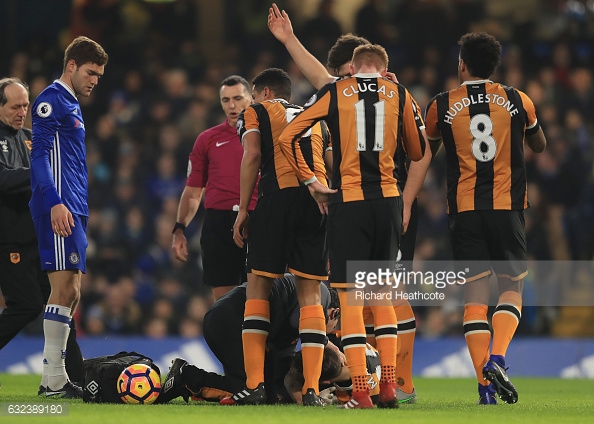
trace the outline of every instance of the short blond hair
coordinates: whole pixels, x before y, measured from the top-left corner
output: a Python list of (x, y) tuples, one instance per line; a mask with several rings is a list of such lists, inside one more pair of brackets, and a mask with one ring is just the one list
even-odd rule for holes
[(386, 50), (381, 46), (376, 44), (360, 45), (353, 51), (352, 64), (353, 68), (360, 69), (364, 65), (374, 65), (377, 69), (379, 71), (387, 69), (389, 59)]

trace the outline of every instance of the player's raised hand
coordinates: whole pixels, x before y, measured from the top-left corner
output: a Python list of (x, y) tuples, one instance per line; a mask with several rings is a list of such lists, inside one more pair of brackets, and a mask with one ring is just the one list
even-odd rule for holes
[(283, 9), (282, 13), (274, 2), (269, 10), (268, 21), (268, 26), (271, 32), (281, 43), (285, 44), (287, 41), (294, 33), (292, 25), (288, 15)]
[(73, 217), (71, 213), (67, 207), (63, 204), (57, 204), (51, 208), (51, 220), (53, 232), (57, 235), (63, 237), (67, 237), (72, 234), (71, 227), (75, 227)]

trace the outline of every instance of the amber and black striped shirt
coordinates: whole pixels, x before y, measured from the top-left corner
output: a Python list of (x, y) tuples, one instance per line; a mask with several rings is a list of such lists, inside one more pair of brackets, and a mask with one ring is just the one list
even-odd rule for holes
[(352, 77), (340, 80), (326, 85), (306, 104), (306, 109), (291, 122), (281, 135), (280, 144), (302, 182), (309, 180), (314, 176), (301, 158), (302, 145), (298, 137), (319, 120), (325, 120), (332, 136), (333, 165), (332, 188), (338, 189), (338, 193), (330, 197), (330, 203), (346, 202), (385, 197), (396, 197), (400, 195), (397, 183), (397, 150), (399, 145), (411, 160), (419, 160), (424, 156), (425, 141), (421, 130), (424, 125), (416, 103), (404, 86), (382, 78), (379, 74), (358, 74)]
[(427, 137), (431, 140), (443, 140), (447, 158), (447, 192), (448, 214), (473, 210), (522, 210), (528, 206), (527, 193), (527, 183), (523, 148), (524, 136), (538, 131), (535, 108), (528, 96), (519, 90), (486, 80), (466, 82), (457, 88), (438, 95), (432, 99), (427, 107), (425, 118)]
[[(260, 167), (261, 177), (259, 184), (259, 196), (281, 189), (292, 187), (298, 187), (300, 183), (288, 161), (281, 151), (278, 142), (280, 134), (287, 125), (303, 108), (281, 99), (274, 99), (251, 105), (240, 114), (237, 127), (239, 136), (242, 141), (244, 134), (254, 131), (260, 132), (261, 140), (261, 163)], [(313, 173), (323, 185), (327, 185), (327, 179), (323, 155), (324, 149), (328, 142), (328, 131), (325, 125), (317, 124), (301, 138), (301, 142), (303, 146), (303, 156), (309, 171)]]

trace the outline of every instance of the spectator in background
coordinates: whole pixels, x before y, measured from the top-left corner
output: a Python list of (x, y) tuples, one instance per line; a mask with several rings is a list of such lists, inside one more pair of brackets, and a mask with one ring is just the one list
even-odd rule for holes
[(134, 299), (136, 289), (136, 285), (134, 281), (128, 277), (122, 277), (117, 283), (109, 285), (104, 296), (100, 302), (92, 306), (86, 314), (85, 323), (85, 329), (89, 335), (94, 335), (113, 334), (124, 335), (135, 334), (140, 330), (142, 323), (142, 315), (140, 307)]
[(384, 33), (385, 28), (384, 15), (378, 7), (378, 0), (367, 0), (363, 6), (357, 11), (355, 18), (355, 33), (358, 35), (367, 39), (374, 44), (384, 45), (385, 40)]
[[(239, 209), (240, 189), (239, 172), (243, 151), (235, 128), (240, 112), (252, 103), (249, 83), (242, 77), (234, 75), (223, 79), (220, 88), (220, 103), (227, 118), (225, 122), (214, 127), (200, 134), (196, 140), (188, 164), (188, 178), (179, 203), (176, 222), (173, 231), (172, 250), (177, 260), (186, 262), (188, 258), (188, 245), (184, 232), (198, 211), (204, 193), (205, 198), (204, 202), (205, 214), (201, 238), (202, 258), (204, 273), (204, 283), (212, 288), (215, 300), (239, 284), (246, 281), (246, 249), (237, 247), (233, 241), (232, 230)], [(257, 194), (257, 188), (252, 192), (249, 210), (254, 210)]]
[(333, 15), (334, 0), (321, 0), (319, 4), (317, 14), (306, 22), (301, 29), (301, 35), (300, 37), (303, 41), (305, 46), (318, 60), (322, 61), (332, 46), (333, 41), (342, 35), (342, 29), (340, 24)]
[(183, 177), (176, 172), (176, 160), (172, 153), (167, 152), (157, 157), (156, 169), (156, 173), (149, 177), (147, 185), (148, 198), (152, 201), (159, 211), (168, 197), (178, 197), (182, 191), (184, 186)]

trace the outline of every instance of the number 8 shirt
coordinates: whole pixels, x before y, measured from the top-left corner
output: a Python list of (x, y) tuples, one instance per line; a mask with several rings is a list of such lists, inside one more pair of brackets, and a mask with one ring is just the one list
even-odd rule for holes
[(457, 88), (437, 95), (428, 104), (425, 117), (426, 133), (430, 141), (442, 140), (446, 151), (447, 159), (447, 201), (449, 214), (474, 210), (522, 210), (528, 207), (526, 174), (523, 149), (524, 135), (535, 133), (539, 128), (533, 103), (526, 94), (514, 88), (501, 85), (488, 80), (467, 81)]

